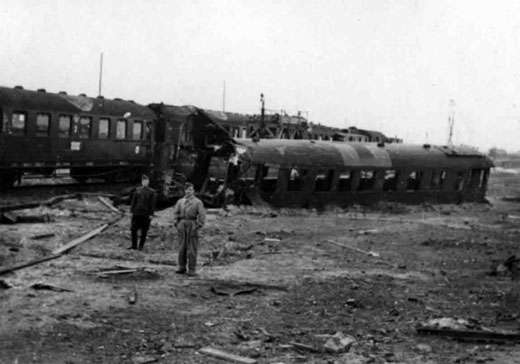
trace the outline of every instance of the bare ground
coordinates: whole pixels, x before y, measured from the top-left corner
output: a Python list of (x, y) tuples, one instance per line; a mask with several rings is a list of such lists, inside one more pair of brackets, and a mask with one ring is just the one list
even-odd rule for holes
[[(415, 328), (430, 319), (445, 317), (471, 319), (491, 328), (519, 330), (520, 309), (517, 286), (505, 272), (495, 271), (511, 254), (519, 254), (520, 214), (520, 184), (518, 176), (510, 171), (496, 171), (491, 176), (488, 204), (406, 206), (397, 204), (381, 204), (369, 208), (356, 206), (348, 210), (313, 211), (236, 208), (209, 211), (207, 224), (202, 233), (198, 277), (176, 276), (176, 237), (171, 225), (171, 210), (160, 211), (154, 220), (144, 253), (129, 251), (129, 217), (125, 218), (63, 257), (1, 276), (0, 280), (12, 288), (0, 288), (0, 363), (221, 363), (225, 361), (200, 353), (200, 349), (207, 346), (267, 363), (520, 363), (520, 346), (511, 343), (463, 342), (439, 336), (420, 336)], [(93, 197), (81, 200), (65, 200), (54, 209), (26, 210), (26, 214), (49, 215), (50, 223), (0, 225), (0, 266), (6, 267), (50, 254), (54, 249), (117, 216)], [(357, 340), (348, 353), (321, 352), (325, 341), (338, 331)], [(102, 270), (140, 268), (136, 272), (103, 277)], [(32, 287), (36, 283), (42, 283), (71, 291), (38, 290)], [(372, 255), (334, 245), (331, 241), (377, 254)], [(318, 352), (295, 347), (294, 342), (314, 347)], [(55, 234), (38, 240), (33, 237), (47, 233)]]

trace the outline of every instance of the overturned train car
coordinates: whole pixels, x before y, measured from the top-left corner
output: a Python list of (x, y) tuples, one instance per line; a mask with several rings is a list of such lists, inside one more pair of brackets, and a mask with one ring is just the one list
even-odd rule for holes
[(278, 207), (323, 207), (327, 205), (346, 206), (355, 203), (368, 204), (383, 200), (410, 203), (432, 202), (439, 203), (484, 202), (490, 169), (493, 165), (489, 158), (469, 148), (423, 145), (347, 143), (337, 142), (290, 140), (263, 140), (257, 141), (241, 140), (236, 147), (236, 154), (228, 172), (227, 187), (234, 192), (235, 203), (266, 203)]

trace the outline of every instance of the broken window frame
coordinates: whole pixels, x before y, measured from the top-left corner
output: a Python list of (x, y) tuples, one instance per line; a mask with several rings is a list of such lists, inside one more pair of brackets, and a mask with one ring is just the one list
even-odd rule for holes
[(424, 172), (421, 170), (414, 170), (409, 172), (406, 181), (406, 191), (409, 192), (416, 192), (421, 190), (421, 188), (422, 180), (424, 176)]
[(314, 180), (314, 192), (330, 192), (332, 187), (332, 183), (334, 178), (335, 169), (319, 169), (316, 174)]
[(260, 191), (266, 193), (272, 193), (276, 191), (278, 183), (278, 179), (280, 168), (278, 165), (270, 164), (259, 164), (257, 168), (257, 176), (258, 178)]
[(308, 169), (293, 167), (289, 169), (287, 188), (287, 192), (294, 192), (303, 191), (305, 186), (305, 182), (309, 172)]
[(359, 169), (359, 174), (358, 191), (363, 192), (372, 191), (374, 188), (376, 179), (377, 171), (372, 169), (368, 170), (369, 169), (361, 169), (360, 171)]
[(341, 171), (338, 177), (337, 191), (340, 192), (350, 192), (352, 188), (353, 175), (353, 171), (351, 170), (345, 170)]
[(383, 186), (382, 188), (383, 192), (393, 192), (397, 191), (398, 181), (400, 176), (400, 172), (399, 170), (391, 169), (387, 169), (383, 178)]

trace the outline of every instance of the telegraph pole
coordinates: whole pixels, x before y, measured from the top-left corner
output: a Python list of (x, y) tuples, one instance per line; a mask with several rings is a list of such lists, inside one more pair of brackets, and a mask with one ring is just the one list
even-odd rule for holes
[(262, 92), (260, 96), (261, 106), (261, 111), (260, 130), (260, 136), (263, 137), (265, 136), (265, 127), (266, 129), (265, 120), (265, 100), (264, 95)]
[(100, 59), (100, 66), (99, 77), (99, 81), (98, 96), (100, 96), (102, 95), (101, 90), (102, 92), (102, 79), (103, 61), (103, 52), (101, 52)]
[(449, 104), (449, 109), (448, 126), (449, 130), (448, 139), (448, 146), (452, 146), (453, 144), (453, 131), (455, 119), (455, 101), (454, 99), (450, 99)]

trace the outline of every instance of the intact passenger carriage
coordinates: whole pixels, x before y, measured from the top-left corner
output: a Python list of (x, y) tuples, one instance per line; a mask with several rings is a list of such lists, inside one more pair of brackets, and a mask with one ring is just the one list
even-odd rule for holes
[(57, 169), (70, 169), (71, 176), (81, 181), (94, 176), (111, 182), (122, 175), (133, 177), (137, 176), (148, 169), (151, 150), (153, 141), (151, 136), (154, 113), (149, 109), (132, 101), (124, 101), (120, 99), (109, 100), (102, 97), (93, 98), (82, 95), (76, 96), (65, 93), (47, 93), (43, 88), (36, 91), (28, 91), (18, 86), (13, 89), (0, 86), (0, 189), (9, 188), (26, 172), (50, 175)]

